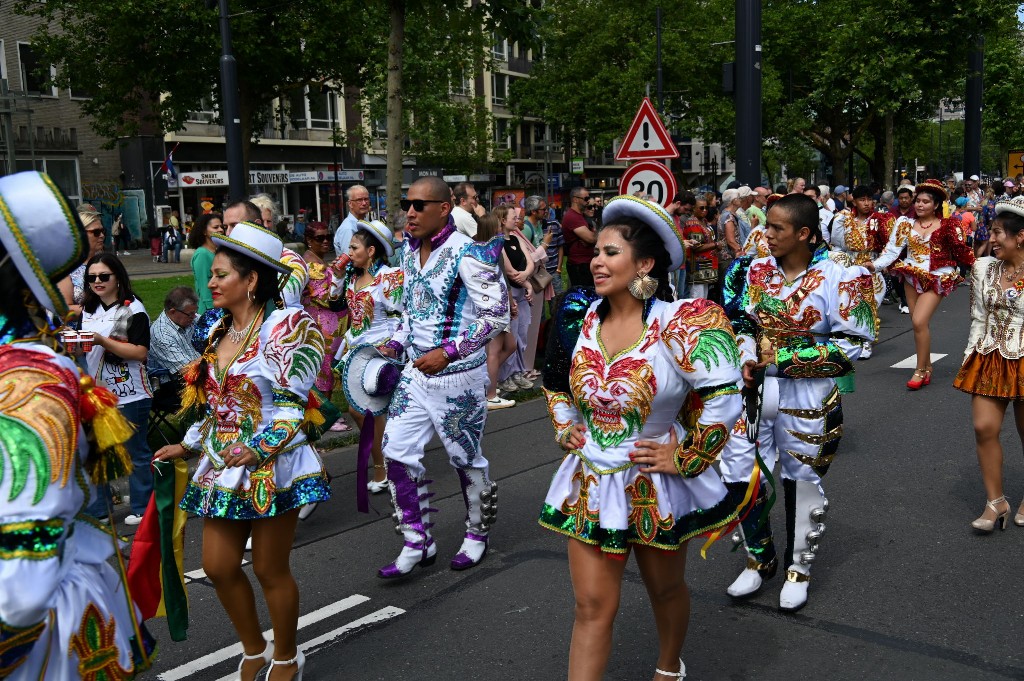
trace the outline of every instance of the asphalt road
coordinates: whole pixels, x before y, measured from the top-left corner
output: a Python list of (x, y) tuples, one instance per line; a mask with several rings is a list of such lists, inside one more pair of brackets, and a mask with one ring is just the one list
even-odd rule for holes
[[(982, 680), (1024, 678), (1024, 657), (1013, 642), (1024, 620), (1016, 591), (1024, 529), (1015, 527), (989, 536), (975, 536), (968, 523), (982, 511), (985, 498), (976, 467), (968, 397), (950, 387), (967, 337), (967, 289), (961, 289), (942, 305), (933, 322), (933, 352), (947, 354), (936, 362), (932, 385), (914, 394), (903, 387), (912, 370), (889, 368), (914, 354), (909, 318), (890, 306), (882, 307), (883, 335), (872, 359), (858, 363), (856, 394), (844, 396), (846, 423), (840, 453), (823, 483), (832, 507), (811, 582), (809, 606), (795, 615), (776, 610), (782, 572), (751, 601), (734, 604), (724, 590), (745, 563), (726, 538), (701, 559), (696, 541), (691, 549), (687, 575), (693, 598), (691, 624), (684, 655), (691, 680), (814, 679)], [(457, 574), (446, 567), (461, 541), (463, 510), (457, 480), (435, 442), (426, 459), (436, 486), (438, 563), (399, 583), (381, 582), (374, 573), (400, 550), (385, 496), (373, 497), (375, 512), (362, 516), (355, 511), (354, 448), (329, 452), (335, 498), (300, 526), (291, 560), (302, 594), (299, 642), (308, 655), (305, 679), (374, 680), (483, 679), (564, 680), (572, 618), (572, 598), (563, 537), (539, 528), (536, 519), (550, 476), (560, 458), (542, 402), (534, 401), (489, 416), (484, 446), (501, 492), (491, 553), (479, 567)], [(187, 526), (186, 553), (192, 619), (188, 642), (172, 643), (161, 619), (149, 624), (162, 643), (156, 665), (146, 678), (208, 680), (230, 678), (238, 659), (233, 631), (200, 567), (200, 522), (192, 518)], [(641, 581), (632, 561), (625, 579), (607, 678), (626, 681), (651, 679), (656, 658), (656, 633)], [(1024, 493), (1024, 468), (1019, 440), (1007, 423), (1006, 494), (1015, 508)], [(773, 513), (775, 528), (783, 528), (781, 502)]]

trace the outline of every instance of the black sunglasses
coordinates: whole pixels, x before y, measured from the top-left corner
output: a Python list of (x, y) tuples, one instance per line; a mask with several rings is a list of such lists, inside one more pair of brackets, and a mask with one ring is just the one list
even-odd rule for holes
[(108, 282), (113, 275), (113, 273), (107, 272), (106, 273), (92, 274), (88, 274), (85, 278), (88, 283), (95, 283), (98, 281), (104, 283)]
[(86, 230), (88, 234), (92, 235), (92, 236), (96, 237), (104, 235), (105, 231), (103, 228), (98, 228), (96, 229)]
[(316, 235), (310, 236), (307, 238), (311, 241), (324, 242), (329, 240), (330, 235), (325, 234), (323, 235)]
[(413, 200), (403, 199), (400, 202), (400, 206), (403, 211), (408, 211), (411, 206), (416, 212), (422, 212), (425, 208), (426, 204), (431, 203), (446, 203), (446, 201), (440, 200), (429, 200), (417, 199)]

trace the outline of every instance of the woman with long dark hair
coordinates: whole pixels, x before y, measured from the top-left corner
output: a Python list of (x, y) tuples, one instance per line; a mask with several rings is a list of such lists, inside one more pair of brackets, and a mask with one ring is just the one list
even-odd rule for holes
[[(1024, 440), (1024, 294), (1024, 196), (996, 203), (995, 217), (990, 226), (992, 256), (979, 258), (972, 269), (971, 286), (971, 327), (964, 360), (953, 386), (972, 395), (972, 409), (978, 460), (987, 500), (983, 514), (971, 523), (974, 529), (983, 533), (991, 533), (1000, 521), (1004, 530), (1012, 508), (1003, 493), (1001, 431), (1007, 408), (1012, 405), (1018, 435)], [(1024, 503), (1013, 516), (1015, 524), (1024, 526)]]
[(210, 278), (212, 264), (216, 247), (212, 240), (212, 236), (224, 233), (222, 216), (217, 212), (200, 215), (188, 236), (188, 247), (194, 251), (190, 263), (194, 279), (194, 287), (199, 297), (199, 304), (196, 317), (202, 316), (205, 312), (214, 307), (208, 283)]
[(727, 527), (736, 515), (724, 485), (712, 467), (740, 413), (740, 357), (732, 329), (721, 307), (704, 299), (672, 301), (668, 275), (684, 263), (683, 232), (660, 206), (631, 196), (619, 196), (607, 203), (591, 267), (597, 297), (583, 289), (569, 291), (558, 311), (543, 378), (557, 442), (567, 453), (549, 485), (539, 524), (568, 537), (568, 559), (576, 606), (569, 658), (569, 678), (577, 681), (601, 679), (607, 663), (626, 559), (634, 553), (655, 614), (659, 648), (655, 679), (683, 678), (686, 669), (680, 658), (689, 620), (689, 591), (684, 577), (689, 539)]
[[(295, 645), (300, 597), (288, 562), (300, 507), (330, 498), (327, 476), (319, 455), (306, 438), (307, 400), (323, 358), (326, 343), (314, 320), (304, 310), (283, 307), (279, 279), (291, 269), (280, 261), (283, 246), (278, 236), (253, 223), (239, 222), (228, 236), (213, 236), (217, 248), (209, 284), (215, 306), (226, 311), (210, 332), (208, 345), (200, 360), (186, 369), (182, 408), (202, 416), (189, 430), (181, 444), (162, 447), (153, 458), (164, 461), (199, 453), (200, 461), (181, 502), (182, 509), (203, 517), (203, 567), (240, 638), (244, 653), (238, 667), (241, 680), (252, 681), (266, 664), (274, 664), (273, 677), (289, 670), (300, 679), (305, 659)], [(274, 642), (264, 641), (251, 583), (241, 568), (246, 539), (251, 532), (254, 571), (261, 585), (273, 626)]]
[[(150, 464), (152, 454), (147, 437), (149, 412), (152, 402), (152, 389), (148, 378), (146, 361), (150, 342), (150, 321), (144, 305), (134, 294), (129, 277), (122, 262), (113, 253), (101, 252), (89, 259), (85, 277), (87, 289), (83, 297), (81, 331), (92, 335), (92, 349), (85, 352), (86, 364), (96, 383), (106, 388), (118, 397), (118, 410), (136, 429), (127, 447), (135, 468), (129, 477), (130, 511), (124, 522), (128, 525), (139, 525), (153, 490), (153, 479)], [(109, 516), (107, 501), (110, 491), (108, 485), (101, 485), (101, 496), (86, 510), (97, 518), (105, 519)]]
[(4, 538), (0, 559), (0, 675), (13, 679), (80, 679), (88, 671), (91, 678), (130, 679), (148, 668), (155, 644), (141, 623), (125, 583), (123, 562), (117, 559), (118, 539), (111, 529), (79, 511), (95, 496), (94, 482), (111, 473), (112, 453), (131, 431), (110, 405), (115, 399), (93, 381), (67, 353), (47, 315), (62, 318), (68, 311), (58, 284), (85, 259), (88, 239), (71, 206), (47, 175), (32, 171), (0, 177), (0, 292), (0, 385), (4, 385), (0, 426), (0, 534)]
[[(863, 265), (872, 272), (889, 267), (892, 274), (903, 283), (912, 319), (917, 357), (917, 365), (913, 377), (906, 383), (908, 390), (917, 390), (931, 383), (932, 367), (930, 357), (930, 321), (941, 300), (952, 292), (962, 280), (958, 270), (958, 265), (971, 265), (974, 261), (974, 252), (966, 242), (966, 235), (960, 221), (956, 217), (942, 218), (943, 204), (949, 197), (944, 185), (934, 178), (917, 185), (914, 203), (917, 218), (899, 217), (891, 228), (889, 240), (883, 253), (871, 263)], [(896, 261), (905, 247), (908, 253), (904, 259)]]

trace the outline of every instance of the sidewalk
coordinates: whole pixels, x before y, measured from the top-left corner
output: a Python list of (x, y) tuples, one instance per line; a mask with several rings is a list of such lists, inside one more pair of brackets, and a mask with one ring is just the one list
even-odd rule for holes
[(177, 263), (164, 263), (154, 262), (148, 248), (129, 251), (132, 255), (118, 256), (124, 265), (131, 279), (143, 279), (162, 278), (191, 273), (190, 261), (193, 253), (192, 249), (182, 249), (181, 254), (181, 261)]

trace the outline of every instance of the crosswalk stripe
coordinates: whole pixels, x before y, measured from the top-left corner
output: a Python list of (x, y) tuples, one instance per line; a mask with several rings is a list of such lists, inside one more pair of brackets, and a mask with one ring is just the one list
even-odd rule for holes
[[(404, 614), (405, 610), (392, 606), (387, 606), (370, 614), (355, 620), (304, 643), (299, 644), (298, 648), (305, 654), (311, 654), (320, 648), (350, 631), (372, 624), (390, 619), (399, 615)], [(218, 681), (233, 681), (237, 676), (237, 671), (218, 679)]]
[[(890, 366), (890, 368), (897, 369), (917, 369), (917, 356), (915, 354)], [(930, 353), (930, 361), (933, 363), (947, 356), (947, 353)]]
[[(156, 677), (162, 681), (176, 681), (187, 678), (200, 671), (229, 659), (241, 657), (243, 650), (242, 643), (235, 643), (162, 673)], [(359, 594), (355, 594), (329, 605), (299, 617), (298, 624), (299, 629), (310, 625), (366, 602), (371, 598)], [(272, 635), (272, 628), (263, 632), (263, 637), (269, 639)]]

